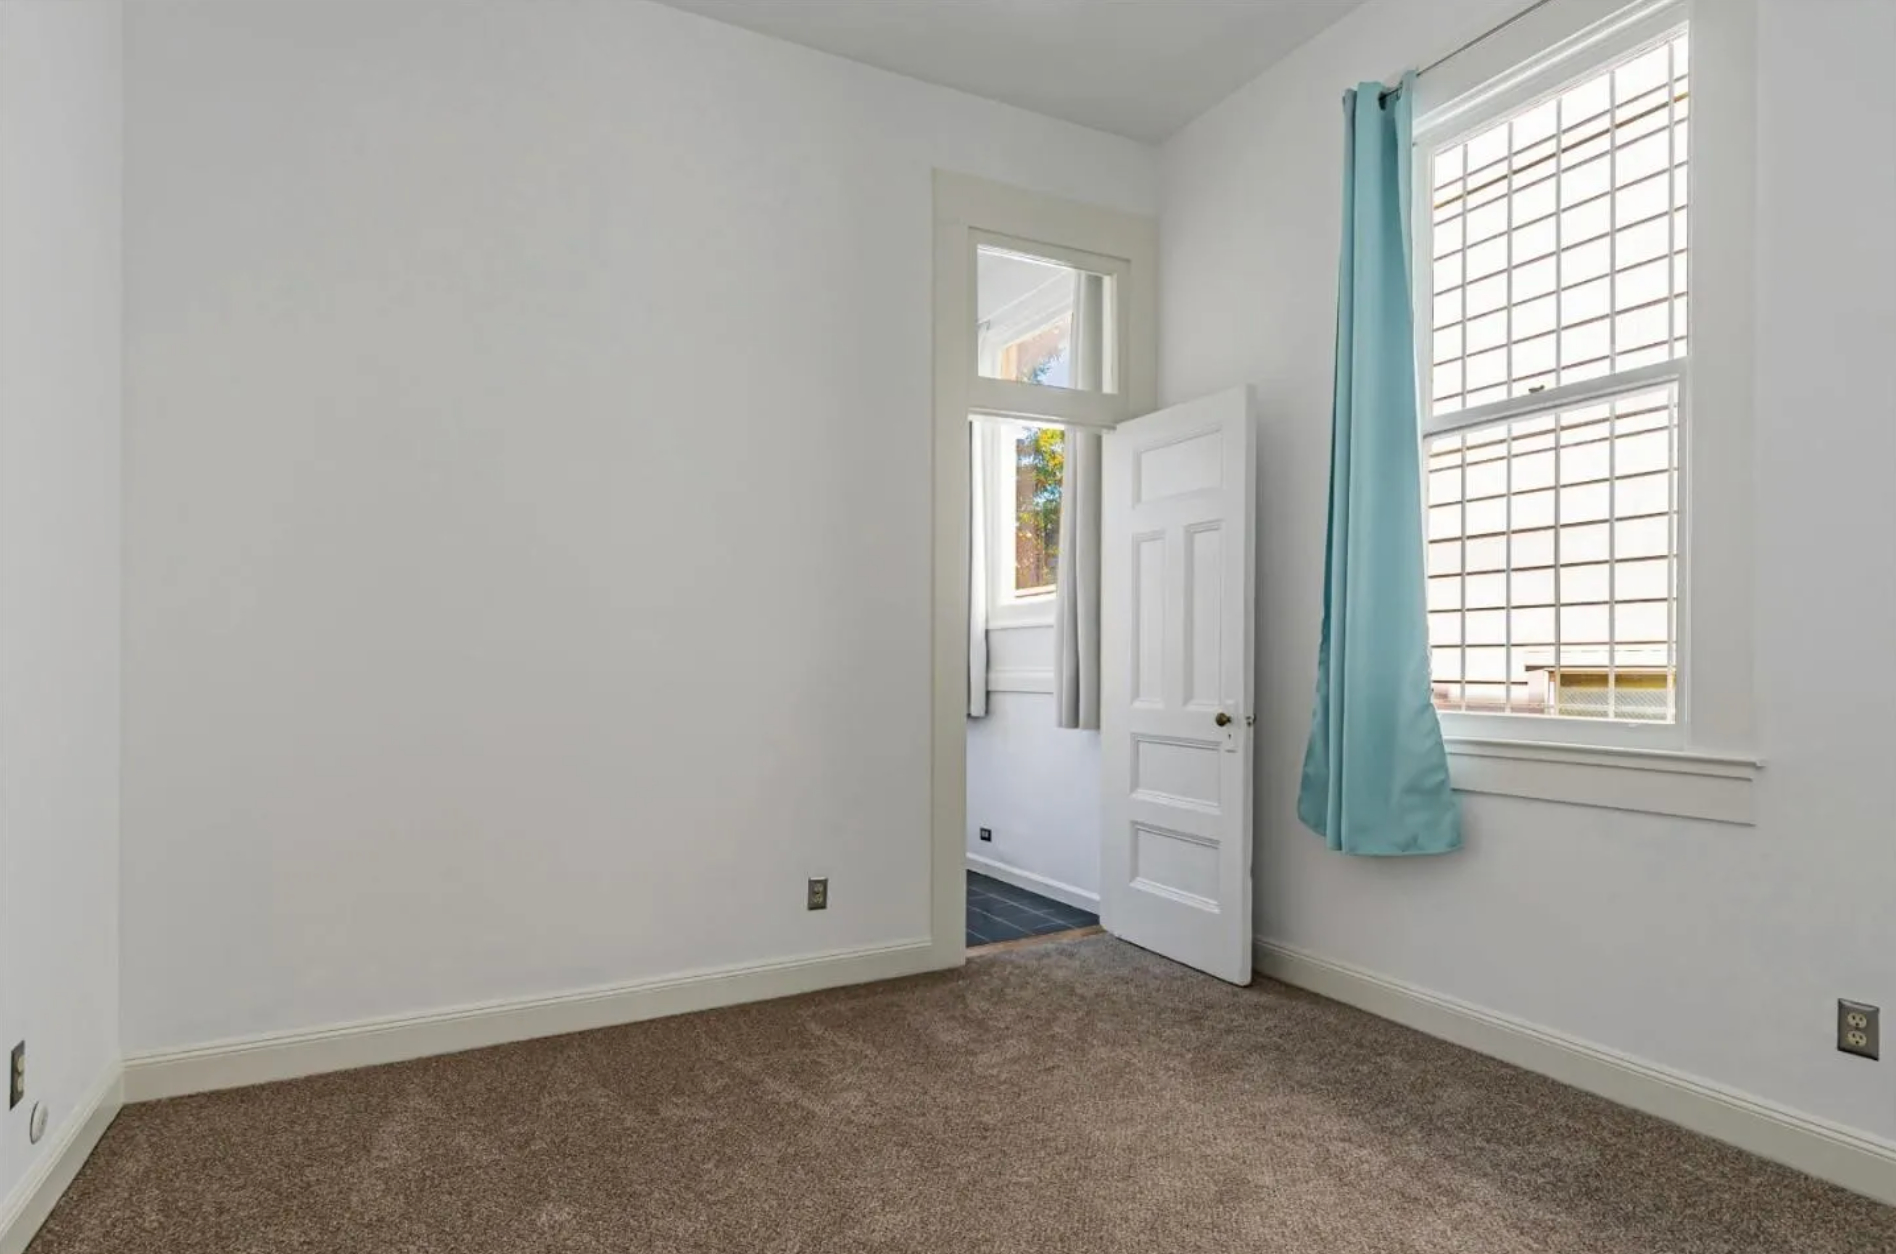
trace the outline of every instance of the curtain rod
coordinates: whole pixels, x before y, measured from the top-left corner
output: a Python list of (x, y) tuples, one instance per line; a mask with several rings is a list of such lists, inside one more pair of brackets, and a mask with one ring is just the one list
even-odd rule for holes
[[(1523, 19), (1548, 4), (1553, 0), (1537, 0), (1498, 24), (1482, 32), (1416, 71), (1418, 78), (1436, 69)], [(1381, 98), (1386, 98), (1396, 91), (1397, 87), (1384, 87)]]

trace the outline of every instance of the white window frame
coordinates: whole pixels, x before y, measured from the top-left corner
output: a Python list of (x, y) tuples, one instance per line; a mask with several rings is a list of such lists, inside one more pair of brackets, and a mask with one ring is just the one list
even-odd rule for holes
[[(1676, 722), (1660, 725), (1542, 715), (1444, 711), (1441, 716), (1456, 785), (1463, 789), (1747, 823), (1751, 821), (1750, 782), (1758, 766), (1752, 721), (1751, 464), (1755, 107), (1752, 101), (1756, 17), (1754, 0), (1641, 0), (1551, 0), (1422, 76), (1415, 101), (1414, 282), (1422, 442), (1440, 434), (1677, 383), (1680, 452)], [(1692, 334), (1689, 357), (1438, 416), (1429, 414), (1432, 306), (1430, 154), (1669, 38), (1689, 24), (1692, 43), (1692, 159), (1689, 165)]]
[[(1129, 396), (1120, 380), (1129, 372), (1133, 350), (1132, 301), (1115, 298), (1107, 311), (1114, 321), (1110, 338), (1115, 354), (1115, 392), (1096, 392), (987, 377), (981, 373), (971, 304), (969, 308), (968, 347), (964, 357), (968, 374), (966, 385), (969, 412), (993, 416), (1014, 417), (1052, 424), (1109, 428), (1133, 415)], [(980, 247), (997, 248), (1111, 277), (1115, 292), (1124, 292), (1132, 280), (1132, 261), (1106, 254), (982, 229), (968, 231), (969, 293), (975, 293), (977, 253)]]
[(981, 429), (990, 482), (994, 487), (986, 521), (989, 544), (989, 629), (1048, 626), (1054, 623), (1055, 588), (1022, 594), (1015, 586), (1018, 515), (1016, 501), (1018, 481), (1017, 430), (1022, 426), (1063, 426), (1025, 417), (994, 420)]

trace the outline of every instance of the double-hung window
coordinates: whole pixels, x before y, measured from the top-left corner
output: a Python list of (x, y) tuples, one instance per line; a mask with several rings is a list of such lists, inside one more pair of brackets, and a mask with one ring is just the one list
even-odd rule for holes
[(1685, 475), (1682, 432), (1690, 412), (1690, 44), (1682, 13), (1678, 23), (1611, 51), (1456, 121), (1451, 134), (1418, 132), (1417, 319), (1426, 484), (1427, 602), (1433, 696), (1452, 733), (1482, 726), (1476, 716), (1603, 721), (1621, 725), (1677, 725), (1683, 688), (1681, 571)]
[(1543, 0), (1419, 77), (1416, 98), (1413, 231), (1431, 683), (1459, 789), (1743, 823), (1751, 821), (1754, 774), (1752, 474), (1756, 211), (1755, 26), (1750, 0)]

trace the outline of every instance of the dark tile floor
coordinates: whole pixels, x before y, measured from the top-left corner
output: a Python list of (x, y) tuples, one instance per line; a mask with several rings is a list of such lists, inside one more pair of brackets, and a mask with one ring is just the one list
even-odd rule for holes
[(975, 872), (967, 873), (967, 928), (966, 943), (970, 947), (1093, 926), (1099, 923), (1096, 915)]

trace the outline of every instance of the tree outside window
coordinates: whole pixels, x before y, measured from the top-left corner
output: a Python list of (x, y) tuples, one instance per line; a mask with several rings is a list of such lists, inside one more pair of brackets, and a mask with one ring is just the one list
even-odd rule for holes
[(1055, 585), (1058, 559), (1061, 499), (1064, 470), (1064, 431), (1056, 427), (1024, 427), (1016, 442), (1015, 505), (1016, 509), (1015, 586), (1018, 595), (1049, 590)]

